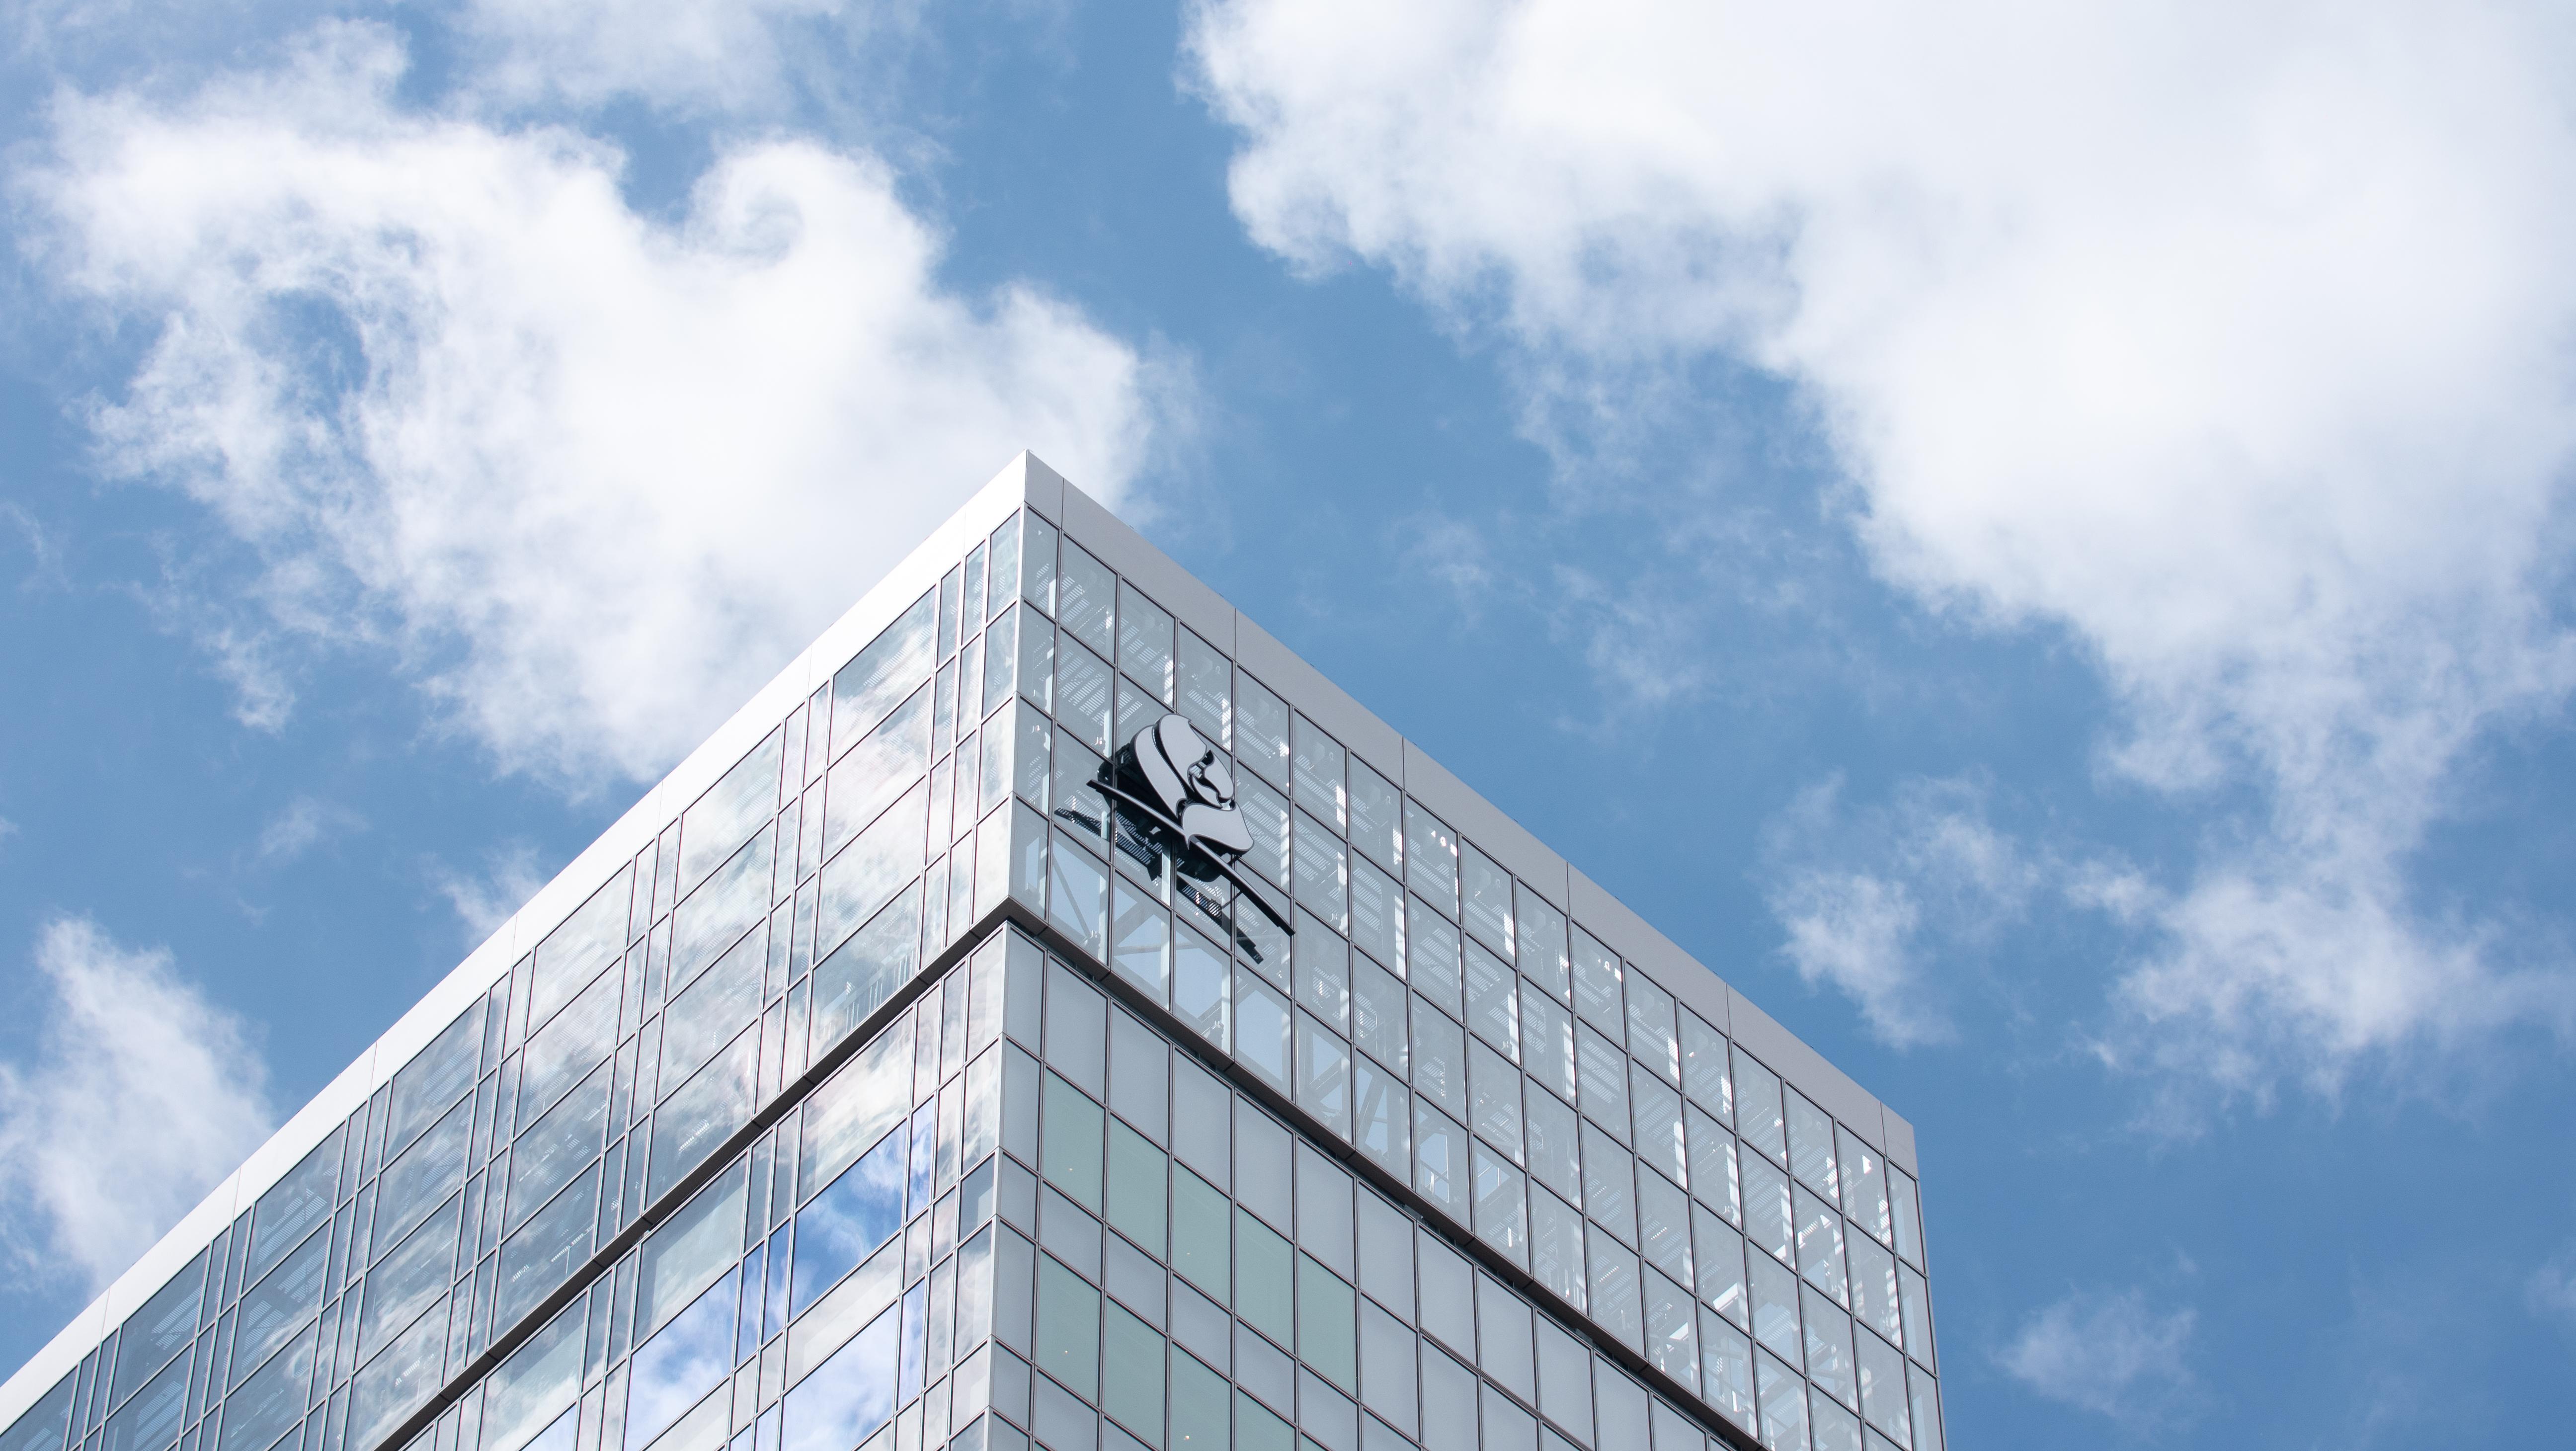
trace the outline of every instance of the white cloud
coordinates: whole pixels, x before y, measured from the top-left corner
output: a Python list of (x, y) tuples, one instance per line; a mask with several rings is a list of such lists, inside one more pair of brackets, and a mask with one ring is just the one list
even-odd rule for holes
[(2039, 1395), (2136, 1426), (2166, 1420), (2188, 1409), (2184, 1402), (2195, 1381), (2184, 1359), (2197, 1320), (2194, 1310), (2150, 1311), (2140, 1291), (2118, 1293), (2076, 1292), (2034, 1314), (1996, 1358), (2007, 1372)]
[(167, 950), (128, 950), (87, 919), (51, 921), (40, 933), (34, 960), (51, 992), (38, 1053), (30, 1062), (0, 1063), (0, 1185), (14, 1213), (5, 1233), (24, 1270), (34, 1277), (76, 1269), (94, 1293), (121, 1272), (269, 1134), (275, 1118), (266, 1093), (266, 1070), (241, 1019), (210, 1003), (175, 971)]
[(1808, 789), (1765, 830), (1765, 897), (1786, 938), (1782, 951), (1809, 986), (1830, 986), (1853, 1000), (1873, 1036), (1897, 1047), (1952, 1041), (1957, 1033), (1944, 1002), (1951, 996), (1934, 959), (1947, 961), (1955, 978), (1969, 954), (1990, 944), (2002, 927), (2022, 918), (2045, 870), (1988, 821), (1984, 787), (1969, 780), (1912, 780), (1901, 785), (1892, 804), (1854, 812), (1844, 809), (1838, 776)]
[(916, 17), (911, 4), (846, 4), (839, 0), (468, 0), (456, 18), (482, 60), (470, 84), (499, 101), (557, 98), (588, 105), (627, 93), (669, 110), (781, 112), (791, 101), (797, 40), (815, 42), (835, 60), (846, 62), (869, 30), (909, 26)]
[(576, 133), (405, 113), (392, 95), (406, 59), (388, 30), (339, 24), (315, 30), (290, 64), (167, 102), (121, 93), (59, 102), (50, 159), (20, 172), (20, 193), (53, 223), (40, 263), (60, 287), (158, 338), (125, 391), (95, 419), (115, 471), (184, 488), (260, 555), (262, 628), (284, 638), (386, 645), (503, 765), (576, 781), (653, 775), (688, 748), (1023, 445), (1113, 500), (1136, 471), (1158, 409), (1157, 366), (1062, 303), (1022, 285), (964, 298), (938, 286), (939, 242), (876, 159), (786, 139), (723, 147), (676, 221), (639, 216), (620, 196), (618, 154)]
[(2556, 586), (2559, 482), (2576, 452), (2564, 339), (2576, 321), (2576, 144), (2560, 100), (2569, 33), (2536, 7), (2310, 6), (2259, 14), (2213, 3), (2061, 8), (1530, 2), (1506, 7), (1219, 0), (1198, 10), (1192, 40), (1211, 103), (1244, 133), (1230, 194), (1251, 235), (1303, 268), (1378, 264), (1445, 312), (1499, 328), (1531, 383), (1533, 428), (1553, 443), (1583, 418), (1608, 437), (1692, 405), (1683, 365), (1725, 354), (1797, 383), (1854, 481), (1847, 517), (1883, 577), (1928, 606), (1979, 626), (2070, 631), (2121, 704), (2106, 766), (2192, 810), (2261, 792), (2250, 816), (2224, 807), (2121, 987), (2134, 1057), (2256, 1092), (2284, 1073), (2329, 1086), (2365, 1058), (2466, 1041), (2502, 1020), (2568, 1021), (2569, 979), (2523, 971), (2472, 922), (2428, 918), (2407, 868), (2467, 743), (2498, 720), (2559, 707), (2576, 664), (2542, 597)]
[(512, 842), (488, 853), (480, 870), (458, 870), (437, 862), (430, 865), (431, 881), (456, 914), (472, 941), (481, 942), (530, 899), (551, 877), (553, 872), (541, 869), (534, 847), (525, 842)]
[(348, 807), (299, 794), (262, 829), (254, 850), (255, 859), (262, 866), (284, 865), (331, 838), (364, 830), (367, 822)]

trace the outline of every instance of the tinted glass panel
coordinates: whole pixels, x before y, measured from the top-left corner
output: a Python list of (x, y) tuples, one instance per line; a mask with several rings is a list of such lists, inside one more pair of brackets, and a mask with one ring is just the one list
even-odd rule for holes
[(678, 892), (685, 896), (777, 811), (784, 732), (775, 730), (682, 814)]
[(396, 1074), (392, 1086), (390, 1123), (385, 1152), (389, 1158), (434, 1123), (474, 1085), (480, 1053), (482, 1003), (480, 999)]
[(834, 757), (874, 728), (931, 673), (934, 662), (935, 592), (926, 592), (908, 611), (838, 672), (833, 681), (832, 747)]
[(337, 1130), (259, 1198), (254, 1209), (252, 1247), (245, 1277), (256, 1276), (301, 1243), (307, 1232), (329, 1217), (334, 1189), (339, 1175), (343, 1130)]

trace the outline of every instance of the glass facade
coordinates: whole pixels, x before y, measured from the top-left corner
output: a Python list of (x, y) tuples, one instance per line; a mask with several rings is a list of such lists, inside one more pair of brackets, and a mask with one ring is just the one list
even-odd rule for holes
[[(902, 1451), (1042, 1445), (1055, 1451), (1707, 1447), (1942, 1451), (1918, 1186), (1873, 1123), (1846, 1123), (1615, 949), (1554, 890), (1519, 878), (1403, 786), (1402, 760), (1373, 761), (1038, 510), (1013, 511), (546, 932), (518, 962), (0, 1433), (0, 1451)], [(1095, 784), (1120, 745), (1174, 712), (1230, 759), (1251, 844), (1240, 865), (1295, 933), (1176, 860)]]

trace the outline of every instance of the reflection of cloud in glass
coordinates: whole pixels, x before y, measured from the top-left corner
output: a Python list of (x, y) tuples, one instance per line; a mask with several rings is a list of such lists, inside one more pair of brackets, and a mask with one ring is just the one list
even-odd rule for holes
[(787, 1395), (783, 1412), (783, 1451), (847, 1451), (889, 1420), (894, 1409), (899, 1310), (890, 1307)]
[(672, 1320), (633, 1356), (626, 1445), (644, 1446), (675, 1421), (731, 1370), (736, 1308), (733, 1277), (729, 1275)]
[(793, 1310), (799, 1313), (902, 1226), (906, 1176), (905, 1131), (899, 1128), (884, 1137), (798, 1214), (790, 1294)]

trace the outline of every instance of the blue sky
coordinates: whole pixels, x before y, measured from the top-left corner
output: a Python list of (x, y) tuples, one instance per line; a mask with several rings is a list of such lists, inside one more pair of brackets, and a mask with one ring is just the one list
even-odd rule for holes
[(672, 0), (394, 6), (34, 0), (0, 41), (0, 1231), (0, 1359), (14, 1364), (1017, 448), (1035, 449), (1917, 1123), (1954, 1445), (2515, 1445), (2565, 1439), (2554, 1387), (2576, 1347), (2576, 1177), (2563, 1150), (2575, 1020), (2569, 539), (2576, 178), (2566, 27), (2535, 7), (1805, 7), (1228, 1), (1188, 7)]

